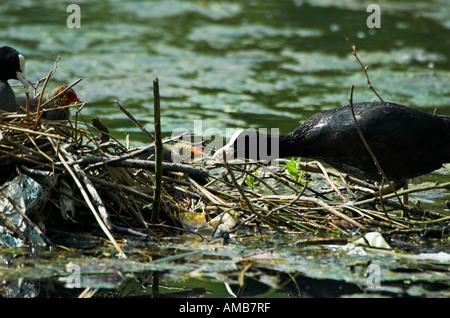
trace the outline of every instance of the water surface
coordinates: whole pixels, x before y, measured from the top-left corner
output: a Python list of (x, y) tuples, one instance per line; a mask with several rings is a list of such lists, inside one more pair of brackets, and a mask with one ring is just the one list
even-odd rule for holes
[(68, 29), (66, 4), (45, 0), (38, 3), (30, 1), (2, 1), (0, 18), (4, 26), (0, 32), (3, 43), (16, 47), (27, 57), (27, 73), (33, 80), (46, 76), (57, 56), (62, 55), (53, 84), (70, 83), (79, 78), (84, 79), (76, 88), (81, 98), (91, 103), (83, 112), (87, 116), (99, 116), (120, 134), (132, 133), (132, 140), (146, 141), (112, 102), (117, 99), (151, 128), (153, 99), (152, 94), (152, 80), (159, 77), (163, 112), (163, 129), (167, 133), (178, 127), (192, 128), (194, 119), (203, 120), (203, 128), (248, 127), (279, 127), (282, 133), (288, 132), (313, 113), (348, 103), (350, 84), (356, 84), (354, 102), (377, 99), (367, 87), (366, 80), (345, 39), (349, 37), (357, 47), (361, 59), (368, 67), (373, 85), (384, 99), (429, 111), (436, 109), (443, 114), (450, 114), (448, 42), (448, 3), (444, 1), (419, 2), (401, 1), (381, 2), (381, 29), (369, 29), (365, 23), (369, 14), (363, 4), (356, 5), (346, 1), (158, 1), (102, 1), (81, 3), (81, 28)]

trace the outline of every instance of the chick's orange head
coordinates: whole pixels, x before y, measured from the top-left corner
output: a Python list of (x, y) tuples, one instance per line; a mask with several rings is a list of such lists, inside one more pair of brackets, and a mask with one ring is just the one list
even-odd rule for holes
[[(76, 93), (73, 89), (70, 88), (63, 94), (68, 101), (71, 102), (71, 103), (80, 101)], [(65, 86), (60, 89), (63, 90), (67, 88), (67, 86)]]

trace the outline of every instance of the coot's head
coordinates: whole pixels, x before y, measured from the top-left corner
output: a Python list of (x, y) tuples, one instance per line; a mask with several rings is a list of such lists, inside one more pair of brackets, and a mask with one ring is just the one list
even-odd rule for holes
[(244, 129), (238, 129), (233, 135), (225, 146), (216, 151), (212, 158), (218, 161), (222, 161), (225, 154), (227, 160), (238, 159), (262, 160), (264, 161), (276, 159), (280, 157), (279, 150), (280, 152), (278, 135), (271, 135), (252, 129), (242, 130)]
[(28, 86), (32, 86), (31, 82), (26, 78), (25, 73), (25, 58), (17, 51), (13, 48), (8, 46), (0, 47), (0, 80), (5, 82), (11, 79), (16, 79), (20, 81), (26, 89)]

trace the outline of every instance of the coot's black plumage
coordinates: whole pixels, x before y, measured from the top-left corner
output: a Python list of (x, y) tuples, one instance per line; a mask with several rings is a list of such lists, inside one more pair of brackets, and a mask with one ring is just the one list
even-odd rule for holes
[[(353, 105), (358, 124), (367, 142), (390, 181), (401, 183), (408, 179), (434, 171), (450, 161), (450, 117), (435, 115), (394, 103), (380, 102), (366, 102)], [(262, 141), (267, 142), (269, 150), (263, 153), (271, 154), (271, 142), (275, 137), (279, 143), (279, 158), (297, 156), (323, 161), (341, 172), (363, 179), (375, 181), (381, 180), (381, 176), (372, 158), (363, 143), (356, 129), (349, 104), (336, 109), (324, 111), (314, 115), (289, 134), (277, 136), (266, 135), (255, 131), (242, 131), (226, 146), (218, 150), (213, 157), (219, 158), (224, 152), (228, 154), (234, 153), (234, 157), (238, 156), (250, 159), (260, 159), (261, 155), (256, 158), (249, 153), (250, 143), (258, 139), (258, 145)]]
[(8, 46), (0, 47), (0, 109), (6, 111), (11, 112), (15, 112), (17, 107), (14, 93), (7, 80), (14, 79), (19, 80), (26, 87), (32, 84), (28, 80), (25, 75), (25, 60), (23, 56), (17, 51), (13, 48)]

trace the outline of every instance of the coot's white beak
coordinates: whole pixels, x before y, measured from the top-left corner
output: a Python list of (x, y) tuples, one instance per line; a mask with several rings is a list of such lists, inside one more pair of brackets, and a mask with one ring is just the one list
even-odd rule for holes
[(17, 79), (21, 82), (24, 87), (27, 88), (30, 86), (33, 87), (32, 83), (30, 82), (22, 72), (16, 72)]
[(25, 88), (29, 88), (27, 87), (29, 86), (33, 87), (32, 83), (26, 78), (25, 73), (25, 59), (20, 53), (19, 55), (20, 71), (17, 71), (16, 74), (17, 78), (22, 84)]
[(226, 145), (215, 152), (213, 156), (213, 159), (219, 162), (223, 162), (223, 157), (225, 156), (227, 160), (234, 159), (232, 156), (236, 150), (234, 147), (234, 143), (239, 136), (244, 130), (242, 129), (238, 129), (233, 135), (229, 141)]

